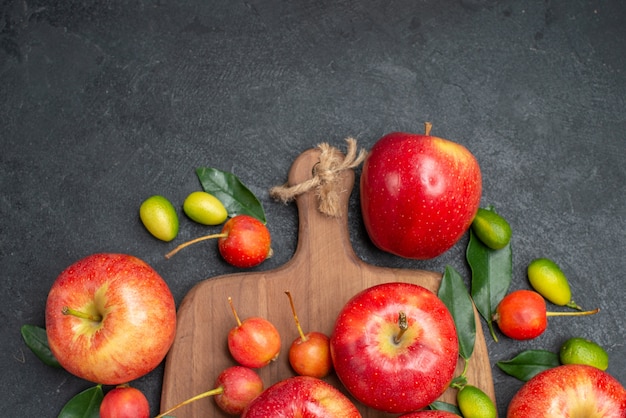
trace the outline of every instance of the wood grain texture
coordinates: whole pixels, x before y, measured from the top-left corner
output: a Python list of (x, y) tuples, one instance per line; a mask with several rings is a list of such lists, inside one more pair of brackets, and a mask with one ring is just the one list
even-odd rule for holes
[[(349, 298), (361, 290), (376, 284), (397, 281), (410, 282), (437, 291), (442, 274), (428, 271), (377, 267), (363, 262), (354, 252), (350, 242), (346, 218), (349, 197), (353, 187), (355, 175), (352, 171), (344, 171), (336, 189), (341, 194), (342, 218), (330, 218), (318, 212), (315, 192), (308, 192), (297, 197), (299, 232), (297, 249), (292, 259), (280, 268), (264, 272), (243, 272), (207, 279), (194, 286), (182, 301), (178, 311), (178, 328), (174, 343), (166, 359), (161, 401), (162, 411), (192, 396), (213, 388), (215, 380), (222, 370), (235, 364), (227, 349), (227, 333), (235, 324), (227, 299), (231, 295), (241, 320), (251, 316), (261, 316), (273, 322), (282, 336), (282, 351), (277, 361), (258, 371), (266, 386), (293, 375), (288, 362), (287, 350), (290, 344), (298, 335), (285, 291), (289, 290), (293, 295), (299, 319), (305, 331), (321, 331), (330, 334), (339, 311)], [(477, 328), (476, 346), (467, 373), (469, 383), (480, 387), (496, 402), (489, 359), (480, 322), (475, 312)], [(301, 154), (293, 164), (289, 174), (289, 185), (298, 184), (312, 177), (313, 166), (318, 162), (319, 153), (318, 149), (310, 149)], [(227, 417), (216, 406), (212, 399), (203, 399), (177, 410), (175, 416), (180, 418)], [(364, 417), (377, 418), (396, 416), (368, 409), (357, 403)], [(448, 389), (439, 400), (455, 403), (456, 390)], [(336, 376), (332, 375), (324, 379), (341, 388)], [(463, 362), (460, 358), (457, 368), (457, 375), (462, 371)]]

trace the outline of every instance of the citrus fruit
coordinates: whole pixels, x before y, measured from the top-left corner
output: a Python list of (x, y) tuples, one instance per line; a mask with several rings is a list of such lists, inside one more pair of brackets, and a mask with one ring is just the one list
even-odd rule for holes
[(174, 239), (178, 235), (179, 223), (178, 216), (174, 207), (169, 200), (162, 196), (158, 195), (153, 195), (144, 201), (140, 207), (140, 218), (145, 227), (152, 235), (161, 240), (168, 242)]
[(583, 364), (595, 367), (603, 371), (608, 368), (608, 354), (601, 346), (594, 342), (583, 338), (575, 337), (566, 341), (561, 347), (559, 353), (561, 364)]
[(211, 194), (203, 191), (195, 191), (188, 195), (183, 204), (183, 210), (189, 218), (198, 223), (205, 225), (218, 225), (222, 223), (227, 219), (228, 215), (227, 211), (221, 201)]
[(545, 298), (556, 305), (563, 306), (568, 306), (577, 309), (581, 308), (571, 300), (571, 290), (567, 279), (565, 275), (557, 264), (551, 260), (546, 258), (537, 258), (530, 263), (527, 269), (528, 278), (532, 287)]
[(497, 413), (496, 408), (491, 398), (480, 389), (471, 385), (465, 385), (457, 394), (457, 404), (464, 418), (497, 418)]
[(471, 225), (472, 229), (478, 238), (489, 248), (496, 250), (504, 248), (510, 241), (512, 232), (509, 223), (502, 217), (494, 211), (490, 209), (479, 208), (477, 213), (473, 220)]

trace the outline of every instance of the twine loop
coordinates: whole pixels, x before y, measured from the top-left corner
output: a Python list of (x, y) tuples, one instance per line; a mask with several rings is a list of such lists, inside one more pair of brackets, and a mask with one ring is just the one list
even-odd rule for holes
[(336, 189), (336, 184), (340, 178), (340, 174), (344, 171), (358, 167), (366, 157), (367, 153), (363, 148), (357, 154), (357, 141), (353, 138), (346, 138), (347, 150), (345, 156), (337, 149), (326, 143), (319, 144), (318, 148), (321, 152), (318, 162), (313, 167), (313, 177), (301, 183), (291, 186), (286, 185), (273, 187), (270, 191), (270, 196), (285, 203), (289, 202), (299, 195), (314, 190), (318, 200), (318, 208), (320, 212), (326, 215), (334, 217), (338, 217), (340, 214), (339, 198), (342, 191)]

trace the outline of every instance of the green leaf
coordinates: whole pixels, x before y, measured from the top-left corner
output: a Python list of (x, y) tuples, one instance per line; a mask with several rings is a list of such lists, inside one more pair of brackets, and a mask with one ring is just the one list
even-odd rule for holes
[(461, 413), (457, 406), (452, 404), (440, 401), (434, 401), (427, 407), (431, 410), (438, 410), (450, 412), (458, 415), (461, 416)]
[(512, 359), (498, 362), (496, 364), (502, 371), (522, 381), (527, 381), (540, 372), (560, 365), (559, 355), (556, 353), (545, 350), (527, 350), (520, 353)]
[(472, 300), (461, 276), (452, 266), (446, 266), (438, 292), (438, 296), (448, 308), (452, 315), (454, 320), (459, 340), (459, 353), (464, 359), (468, 360), (471, 356), (474, 349), (476, 333), (476, 326)]
[(101, 384), (85, 390), (76, 395), (65, 404), (58, 417), (59, 418), (99, 418), (99, 410), (104, 396)]
[(492, 250), (482, 243), (470, 229), (470, 238), (466, 252), (466, 257), (472, 271), (471, 290), (471, 295), (478, 311), (487, 323), (493, 338), (498, 341), (493, 327), (492, 318), (496, 308), (508, 291), (512, 277), (512, 252), (510, 243), (500, 250)]
[(265, 224), (266, 220), (264, 210), (260, 201), (234, 174), (209, 167), (201, 167), (196, 169), (196, 173), (205, 192), (209, 193), (216, 197), (225, 207), (230, 217), (242, 214), (250, 215), (258, 219)]
[(49, 347), (46, 330), (38, 326), (25, 324), (21, 328), (21, 335), (26, 344), (33, 353), (46, 365), (58, 368), (63, 368), (51, 351)]

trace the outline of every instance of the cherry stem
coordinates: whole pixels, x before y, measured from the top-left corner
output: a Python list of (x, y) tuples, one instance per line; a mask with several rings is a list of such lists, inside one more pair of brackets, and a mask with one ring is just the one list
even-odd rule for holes
[(426, 136), (430, 136), (431, 128), (432, 130), (432, 123), (428, 122), (426, 122), (424, 123), (425, 129), (425, 134)]
[(408, 328), (408, 324), (407, 320), (406, 315), (403, 311), (400, 311), (398, 317), (398, 325), (400, 329), (400, 330), (393, 340), (395, 344), (399, 344), (402, 337)]
[(213, 234), (196, 238), (189, 241), (183, 243), (179, 245), (171, 251), (166, 254), (165, 257), (167, 260), (173, 256), (181, 250), (189, 246), (199, 242), (211, 239), (228, 237), (228, 233), (219, 233), (217, 234)]
[(304, 333), (300, 324), (297, 314), (296, 315), (295, 305), (291, 294), (290, 291), (285, 291), (285, 294), (288, 296), (290, 303), (291, 308), (295, 322), (297, 328), (302, 342), (304, 342), (308, 340), (308, 338)]
[(232, 301), (232, 297), (228, 296), (228, 301), (230, 305), (232, 311), (238, 325), (239, 326), (243, 325), (242, 324)]
[(216, 395), (222, 394), (224, 392), (224, 388), (221, 385), (220, 387), (213, 389), (195, 396), (184, 401), (178, 404), (166, 411), (156, 416), (155, 418), (160, 418), (164, 417), (172, 412), (177, 409), (188, 404), (200, 399), (211, 396)]
[(100, 315), (94, 315), (90, 314), (70, 308), (67, 306), (63, 306), (62, 311), (63, 315), (71, 315), (80, 318), (89, 320), (95, 322), (101, 322), (102, 320), (102, 316)]
[(546, 316), (550, 317), (551, 316), (577, 316), (592, 315), (597, 313), (601, 310), (597, 307), (596, 309), (588, 311), (568, 312), (546, 312)]

